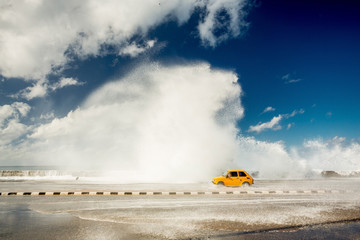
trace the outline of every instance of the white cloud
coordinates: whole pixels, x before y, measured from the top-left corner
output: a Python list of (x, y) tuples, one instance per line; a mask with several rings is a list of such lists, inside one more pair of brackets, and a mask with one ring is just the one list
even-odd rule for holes
[[(149, 40), (144, 48), (135, 42), (129, 43), (130, 39), (135, 35), (139, 36), (146, 40), (146, 35), (149, 29), (169, 20), (175, 20), (180, 24), (186, 23), (196, 8), (204, 9), (204, 17), (199, 23), (199, 34), (202, 41), (214, 46), (230, 37), (235, 37), (240, 34), (241, 26), (245, 26), (244, 17), (247, 13), (243, 10), (246, 0), (212, 0), (208, 1), (186, 0), (163, 0), (160, 5), (158, 1), (126, 0), (121, 1), (113, 0), (104, 1), (90, 0), (58, 1), (20, 1), (0, 2), (1, 13), (0, 20), (0, 74), (5, 77), (30, 79), (39, 81), (21, 92), (17, 95), (28, 99), (44, 96), (50, 88), (46, 86), (47, 82), (43, 80), (50, 73), (57, 73), (71, 61), (72, 55), (82, 58), (104, 54), (102, 46), (111, 44), (119, 53), (134, 56), (153, 46), (154, 42)], [(226, 32), (222, 37), (216, 37), (213, 33), (219, 23), (215, 14), (223, 9), (230, 17), (230, 21), (225, 24)]]
[(15, 94), (14, 94), (9, 97), (18, 98), (24, 98), (28, 100), (39, 97), (43, 97), (47, 95), (48, 84), (43, 80), (44, 81), (39, 81), (35, 83), (31, 86), (24, 89)]
[(282, 80), (284, 80), (286, 84), (294, 83), (302, 81), (302, 79), (300, 78), (296, 78), (290, 76), (292, 75), (288, 74), (285, 74), (287, 75), (282, 76)]
[(276, 109), (271, 106), (267, 106), (269, 107), (266, 107), (262, 113), (262, 114), (265, 113), (275, 111)]
[(299, 79), (291, 79), (286, 82), (287, 83), (294, 83), (299, 82), (303, 79), (297, 78)]
[[(259, 133), (266, 130), (270, 129), (275, 131), (278, 130), (282, 129), (280, 122), (283, 119), (287, 119), (295, 116), (299, 114), (303, 114), (305, 111), (302, 109), (298, 110), (294, 110), (291, 114), (280, 114), (277, 116), (272, 118), (272, 120), (268, 122), (263, 123), (259, 122), (258, 124), (254, 126), (250, 126), (248, 132), (255, 132)], [(289, 129), (291, 126), (288, 125), (287, 129)], [(267, 109), (266, 107), (265, 111)]]
[(290, 114), (283, 114), (284, 118), (288, 118), (287, 119), (295, 116), (299, 114), (302, 114), (306, 112), (302, 109), (299, 110), (295, 110)]
[(3, 125), (6, 119), (7, 119), (14, 114), (14, 110), (12, 106), (8, 105), (4, 105), (0, 107), (0, 124)]
[(279, 123), (283, 118), (282, 114), (272, 118), (272, 120), (268, 122), (262, 123), (261, 122), (254, 126), (250, 126), (248, 132), (255, 132), (259, 133), (263, 131), (268, 129), (275, 130), (279, 130), (282, 128)]
[(29, 127), (19, 122), (21, 118), (27, 115), (31, 108), (28, 104), (20, 102), (14, 102), (13, 104), (0, 106), (0, 145), (5, 145), (10, 143), (14, 140), (26, 133)]
[(60, 78), (59, 82), (55, 82), (54, 84), (49, 84), (48, 80), (44, 79), (41, 80), (35, 83), (31, 86), (24, 89), (15, 94), (11, 95), (10, 96), (10, 97), (17, 98), (24, 98), (28, 100), (34, 99), (35, 98), (42, 97), (46, 96), (49, 92), (69, 86), (80, 86), (84, 84), (83, 82), (79, 82), (77, 79), (71, 78), (67, 78), (61, 77), (63, 78)]
[(54, 91), (58, 89), (65, 88), (63, 87), (70, 86), (79, 86), (84, 84), (83, 82), (79, 82), (77, 79), (71, 78), (64, 78), (64, 77), (60, 79), (60, 81), (50, 86), (49, 88)]
[(20, 102), (15, 102), (10, 105), (4, 105), (0, 106), (0, 126), (2, 126), (5, 122), (5, 121), (9, 119), (9, 118), (18, 119), (27, 115), (31, 108), (28, 104)]
[(287, 128), (288, 131), (292, 126), (296, 125), (293, 123), (288, 123)]
[(290, 74), (285, 74), (287, 75), (282, 76), (283, 81), (284, 80), (288, 80), (290, 76)]
[[(200, 37), (204, 45), (208, 45), (212, 47), (216, 47), (220, 43), (225, 40), (232, 37), (236, 37), (240, 35), (243, 29), (247, 27), (248, 25), (244, 20), (247, 14), (244, 9), (247, 3), (247, 1), (238, 0), (240, 1), (226, 0), (219, 1), (213, 0), (207, 1), (207, 15), (204, 21), (199, 23), (198, 29), (200, 34)], [(216, 30), (227, 28), (224, 34), (218, 35), (216, 34)], [(221, 15), (221, 11), (225, 11), (225, 17)], [(226, 22), (228, 25), (223, 26)], [(228, 18), (228, 23), (226, 19), (226, 18)]]
[(153, 47), (154, 46), (156, 41), (154, 40), (148, 40), (144, 46), (143, 46), (134, 42), (131, 44), (121, 49), (119, 53), (120, 56), (126, 56), (135, 57), (149, 49)]
[(46, 120), (53, 119), (55, 116), (53, 112), (52, 112), (45, 114), (41, 114), (40, 117), (40, 119)]

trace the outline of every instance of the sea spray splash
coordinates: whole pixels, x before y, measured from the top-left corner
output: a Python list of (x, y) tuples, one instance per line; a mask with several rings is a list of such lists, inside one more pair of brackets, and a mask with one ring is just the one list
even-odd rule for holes
[(157, 64), (147, 64), (136, 68), (123, 78), (107, 83), (90, 95), (80, 107), (62, 118), (56, 118), (48, 124), (29, 126), (27, 138), (17, 144), (0, 146), (0, 161), (18, 165), (56, 166), (54, 169), (70, 171), (88, 171), (97, 175), (93, 171), (122, 183), (143, 182), (186, 182), (209, 181), (223, 170), (231, 168), (259, 171), (258, 177), (271, 179), (278, 178), (299, 178), (311, 176), (316, 172), (319, 177), (322, 170), (355, 172), (360, 170), (360, 141), (348, 141), (343, 138), (335, 137), (329, 141), (319, 139), (305, 141), (303, 146), (288, 149), (283, 142), (264, 142), (252, 137), (240, 136), (235, 124), (243, 115), (243, 108), (240, 101), (242, 92), (234, 72), (211, 69), (208, 64), (198, 64), (174, 66), (165, 66)]
[(234, 123), (243, 116), (243, 108), (240, 101), (240, 97), (242, 92), (236, 74), (230, 71), (217, 70), (211, 69), (208, 64), (201, 63), (197, 64), (176, 66), (164, 66), (157, 64), (149, 64), (138, 67), (124, 78), (106, 84), (91, 94), (81, 107), (61, 119), (56, 119), (49, 124), (39, 127), (30, 137), (38, 141), (40, 151), (38, 157), (76, 168), (90, 168), (97, 169), (126, 170), (133, 171), (132, 175), (125, 177), (138, 181), (168, 181), (177, 182), (208, 181), (221, 170), (231, 166), (237, 146), (236, 141), (237, 130)]
[(287, 151), (285, 145), (281, 142), (268, 142), (256, 140), (254, 137), (247, 137), (239, 136), (237, 139), (237, 150), (235, 159), (237, 159), (236, 163), (239, 168), (244, 168), (250, 170), (255, 170), (259, 172), (257, 177), (270, 179), (289, 178), (301, 178), (311, 175), (311, 171), (304, 160)]

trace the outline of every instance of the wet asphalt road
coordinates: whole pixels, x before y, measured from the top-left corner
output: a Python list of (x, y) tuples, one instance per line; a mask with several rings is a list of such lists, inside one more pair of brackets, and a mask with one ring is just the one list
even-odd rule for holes
[[(360, 179), (319, 179), (317, 180), (275, 181), (259, 181), (250, 189), (273, 190), (286, 190), (326, 189), (347, 190), (347, 193), (309, 194), (257, 194), (235, 195), (185, 196), (12, 196), (0, 197), (0, 239), (210, 239), (350, 239), (360, 239)], [(141, 190), (212, 191), (219, 188), (208, 183), (198, 184), (134, 184), (130, 185), (76, 182), (27, 181), (23, 182), (1, 182), (0, 187), (2, 191), (14, 190), (18, 191), (61, 190), (120, 190)]]

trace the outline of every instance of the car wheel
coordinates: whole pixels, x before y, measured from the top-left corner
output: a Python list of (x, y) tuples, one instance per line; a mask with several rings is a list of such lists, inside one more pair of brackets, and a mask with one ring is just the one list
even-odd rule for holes
[(219, 183), (218, 181), (218, 185), (224, 186), (224, 182), (220, 181)]
[(250, 187), (250, 184), (248, 182), (244, 182), (242, 185), (242, 187)]

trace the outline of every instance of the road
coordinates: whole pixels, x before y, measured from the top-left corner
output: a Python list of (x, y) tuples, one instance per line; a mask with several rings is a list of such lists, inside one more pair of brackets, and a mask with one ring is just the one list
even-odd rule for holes
[[(40, 181), (0, 182), (1, 192), (24, 191), (89, 191), (120, 191), (195, 192), (224, 192), (225, 194), (195, 195), (154, 195), (148, 196), (134, 195), (56, 196), (0, 196), (0, 239), (210, 239), (287, 239), (291, 238), (314, 239), (360, 239), (360, 179), (314, 179), (312, 180), (257, 180), (254, 186), (248, 189), (218, 187), (208, 183), (196, 184), (134, 184), (102, 183), (75, 181)], [(239, 192), (247, 190), (248, 194), (226, 194), (227, 192)], [(326, 193), (319, 190), (331, 190)]]

